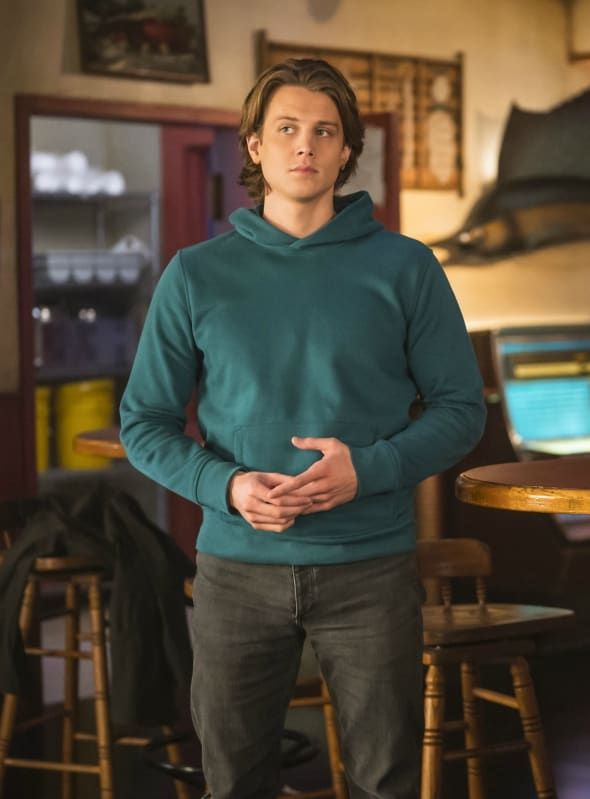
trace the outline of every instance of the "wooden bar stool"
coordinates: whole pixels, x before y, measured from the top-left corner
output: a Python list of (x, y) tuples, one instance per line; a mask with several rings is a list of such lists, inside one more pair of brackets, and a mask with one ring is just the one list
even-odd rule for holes
[[(70, 799), (72, 795), (72, 774), (77, 773), (95, 774), (99, 777), (101, 799), (111, 799), (113, 793), (112, 760), (104, 620), (102, 604), (102, 573), (99, 565), (83, 558), (38, 558), (27, 582), (20, 613), (19, 624), (26, 654), (30, 656), (63, 658), (65, 662), (64, 695), (64, 708), (52, 713), (45, 713), (24, 723), (27, 728), (48, 721), (58, 715), (63, 716), (62, 761), (53, 761), (10, 757), (9, 752), (17, 714), (18, 698), (17, 694), (5, 694), (0, 717), (0, 782), (7, 767), (62, 771), (62, 798)], [(31, 636), (40, 584), (47, 581), (63, 583), (65, 587), (66, 603), (64, 649), (48, 649), (32, 643)], [(96, 733), (92, 735), (76, 732), (78, 681), (78, 662), (83, 659), (91, 659), (93, 668)], [(97, 762), (89, 765), (74, 762), (74, 741), (94, 739), (97, 745)], [(79, 596), (81, 589), (87, 592), (89, 607), (90, 633), (79, 632)], [(80, 648), (80, 643), (85, 640), (90, 641), (90, 650)]]
[[(439, 580), (442, 604), (423, 608), (425, 646), (422, 659), (426, 669), (425, 708), (425, 730), (423, 748), (421, 799), (440, 799), (442, 788), (442, 765), (444, 760), (467, 760), (469, 799), (486, 799), (481, 767), (483, 758), (518, 751), (527, 751), (538, 799), (555, 799), (556, 795), (551, 767), (548, 759), (535, 691), (526, 658), (537, 650), (537, 638), (573, 623), (574, 612), (566, 609), (486, 602), (485, 578), (491, 573), (491, 560), (488, 546), (476, 539), (448, 539), (419, 542), (417, 550), (420, 577)], [(515, 710), (519, 715), (523, 731), (523, 739), (493, 744), (485, 744), (476, 700), (483, 700)], [(509, 666), (514, 693), (507, 694), (479, 686), (478, 666), (488, 663), (503, 663)], [(445, 717), (445, 673), (451, 667), (458, 668), (460, 673), (463, 709), (463, 719), (448, 722)], [(450, 578), (475, 577), (477, 604), (452, 604)], [(463, 731), (465, 743), (464, 749), (450, 750), (445, 746), (445, 732)]]
[[(112, 752), (114, 743), (142, 747), (151, 739), (147, 737), (113, 736), (110, 717), (105, 620), (103, 605), (103, 569), (100, 563), (86, 557), (67, 557), (37, 557), (28, 575), (19, 614), (19, 628), (27, 656), (39, 658), (51, 657), (64, 659), (64, 703), (62, 707), (17, 724), (18, 696), (9, 692), (4, 695), (0, 717), (0, 798), (4, 795), (3, 787), (6, 769), (10, 767), (58, 772), (62, 772), (62, 799), (74, 799), (73, 774), (93, 774), (98, 777), (101, 799), (114, 799)], [(62, 717), (62, 760), (11, 757), (10, 750), (13, 734), (57, 718)], [(64, 649), (42, 647), (41, 641), (33, 642), (34, 633), (40, 631), (40, 588), (43, 583), (61, 583), (65, 597), (65, 610), (50, 615), (64, 617)], [(94, 692), (95, 732), (89, 733), (77, 731), (79, 663), (88, 659), (92, 664)], [(35, 503), (42, 504), (41, 499), (0, 503), (0, 526), (6, 542), (15, 530), (23, 526), (23, 510), (30, 512)], [(75, 758), (76, 741), (93, 741), (96, 745), (96, 758), (94, 763), (80, 763)], [(80, 621), (82, 592), (87, 595), (89, 614), (89, 632), (82, 632)], [(177, 799), (189, 799), (188, 788), (180, 782), (175, 782)], [(167, 749), (170, 762), (180, 762), (178, 746), (171, 744)], [(166, 727), (162, 730), (168, 734), (171, 730)]]

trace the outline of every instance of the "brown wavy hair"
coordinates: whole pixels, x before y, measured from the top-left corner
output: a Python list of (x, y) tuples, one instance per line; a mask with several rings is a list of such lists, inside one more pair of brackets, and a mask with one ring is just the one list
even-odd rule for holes
[(268, 68), (260, 75), (244, 101), (239, 132), (239, 142), (243, 165), (238, 182), (246, 188), (250, 196), (260, 203), (264, 200), (266, 185), (260, 165), (253, 162), (248, 152), (247, 138), (254, 133), (260, 136), (269, 102), (277, 89), (286, 85), (300, 86), (313, 91), (323, 92), (331, 98), (337, 107), (343, 127), (344, 143), (351, 151), (348, 161), (340, 172), (335, 184), (335, 189), (339, 189), (355, 171), (364, 143), (364, 126), (360, 117), (355, 93), (343, 74), (335, 67), (323, 60), (306, 58), (298, 59), (292, 58)]

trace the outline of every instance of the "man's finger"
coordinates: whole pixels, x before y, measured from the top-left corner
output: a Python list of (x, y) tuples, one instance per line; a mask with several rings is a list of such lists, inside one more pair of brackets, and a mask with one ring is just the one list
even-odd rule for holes
[(257, 497), (267, 504), (277, 507), (295, 508), (304, 507), (310, 503), (309, 495), (304, 488), (297, 492), (290, 492), (277, 497), (271, 496), (267, 493)]
[[(327, 493), (332, 487), (327, 478), (310, 478), (302, 487), (298, 488), (296, 493), (290, 494), (288, 496), (296, 496), (307, 499), (314, 499), (318, 493)], [(275, 498), (274, 492), (273, 495), (269, 496), (269, 502), (273, 502)], [(282, 498), (280, 494), (278, 498)], [(286, 487), (285, 490), (289, 490)]]
[(300, 515), (309, 515), (320, 512), (332, 509), (335, 506), (333, 500), (318, 502), (314, 502), (312, 506), (308, 509), (304, 510)]
[(300, 512), (296, 513), (290, 512), (271, 514), (257, 510), (251, 510), (246, 512), (248, 522), (255, 520), (265, 523), (270, 523), (274, 524), (281, 523), (292, 520), (298, 515), (300, 515)]
[(275, 526), (294, 522), (294, 516), (288, 516), (281, 518), (274, 518), (261, 514), (248, 514), (247, 520), (251, 525), (258, 524), (272, 525)]
[(285, 482), (269, 491), (267, 495), (268, 501), (271, 502), (275, 499), (299, 491), (315, 479), (314, 477), (309, 475), (307, 471), (296, 476), (292, 477), (290, 481)]
[[(283, 491), (278, 490), (284, 485), (290, 486), (294, 478), (292, 475), (286, 475), (278, 473), (259, 473), (261, 479), (259, 479), (259, 486), (252, 492), (254, 496), (266, 502), (270, 502), (273, 504), (289, 504), (298, 505), (302, 499), (304, 505), (307, 498), (305, 494), (287, 488)], [(280, 502), (276, 501), (279, 498), (288, 497), (284, 503), (282, 498)]]
[(302, 510), (309, 506), (310, 501), (308, 500), (301, 504), (294, 506), (292, 505), (284, 506), (268, 503), (252, 496), (244, 505), (244, 511), (250, 515), (257, 514), (270, 520), (279, 519), (296, 516)]
[(326, 470), (323, 461), (318, 461), (304, 471), (297, 475), (291, 477), (269, 491), (268, 496), (269, 500), (299, 491), (301, 495), (305, 495), (303, 488), (323, 477)]
[[(292, 481), (294, 476), (299, 476), (297, 475), (289, 475), (277, 473), (257, 473), (259, 476), (259, 483), (269, 490), (272, 490)], [(310, 468), (317, 466), (320, 462), (313, 464)]]
[(314, 506), (320, 503), (328, 502), (334, 499), (334, 494), (331, 492), (326, 491), (322, 492), (317, 492), (310, 494), (309, 498)]
[(292, 520), (283, 524), (271, 523), (251, 523), (250, 526), (254, 529), (260, 531), (264, 531), (276, 533), (281, 533), (290, 528), (294, 524), (294, 520)]
[(256, 472), (257, 479), (264, 485), (269, 488), (277, 486), (287, 480), (290, 480), (292, 476), (287, 474), (271, 472)]
[(270, 491), (263, 490), (251, 495), (253, 499), (270, 507), (279, 508), (305, 508), (310, 502), (309, 493), (302, 490), (298, 492), (292, 491), (281, 493), (277, 496), (272, 495)]
[(334, 443), (334, 439), (329, 437), (304, 437), (294, 436), (290, 439), (293, 445), (300, 449), (311, 450), (315, 450), (323, 452)]

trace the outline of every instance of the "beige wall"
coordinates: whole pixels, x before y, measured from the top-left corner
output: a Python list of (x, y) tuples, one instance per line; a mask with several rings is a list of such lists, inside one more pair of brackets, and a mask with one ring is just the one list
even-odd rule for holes
[(567, 91), (568, 95), (573, 95), (588, 89), (590, 86), (590, 59), (589, 60), (572, 64), (568, 73), (568, 78)]
[(565, 60), (565, 16), (560, 0), (423, 0), (407, 4), (396, 0), (341, 0), (333, 17), (323, 22), (313, 17), (312, 10), (322, 6), (321, 0), (205, 0), (211, 83), (191, 86), (95, 77), (79, 73), (75, 8), (75, 0), (24, 0), (3, 4), (0, 13), (0, 137), (2, 158), (0, 164), (0, 292), (0, 391), (13, 390), (17, 384), (14, 186), (12, 97), (17, 92), (27, 92), (238, 109), (254, 75), (253, 31), (264, 27), (271, 39), (448, 58), (461, 49), (465, 55), (465, 197), (449, 192), (404, 192), (402, 198), (402, 222), (404, 233), (428, 239), (455, 228), (480, 189), (482, 148), (494, 148), (509, 107), (513, 101), (525, 107), (542, 109), (559, 101), (578, 84)]

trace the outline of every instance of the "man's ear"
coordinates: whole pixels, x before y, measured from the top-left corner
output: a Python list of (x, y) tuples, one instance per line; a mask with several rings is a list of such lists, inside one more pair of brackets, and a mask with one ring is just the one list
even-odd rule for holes
[(254, 164), (259, 164), (260, 162), (259, 148), (260, 144), (260, 140), (258, 134), (254, 133), (248, 136), (246, 140), (248, 152)]
[(341, 163), (340, 170), (344, 169), (350, 157), (352, 151), (350, 146), (346, 145), (342, 149)]

